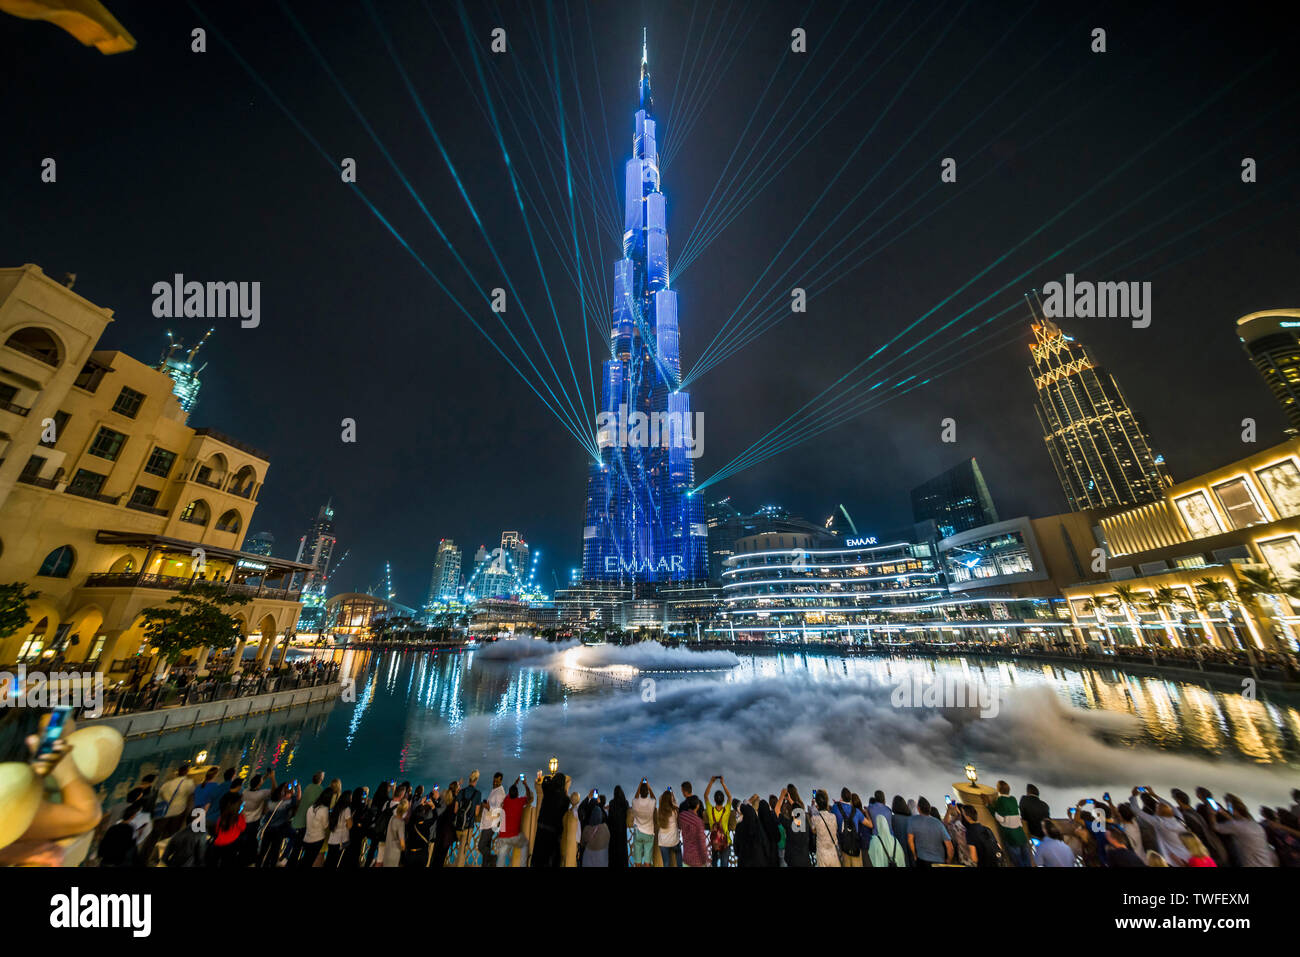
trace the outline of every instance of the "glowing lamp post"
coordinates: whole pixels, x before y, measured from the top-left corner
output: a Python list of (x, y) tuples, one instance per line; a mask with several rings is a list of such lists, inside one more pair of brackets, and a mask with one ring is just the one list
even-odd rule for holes
[(558, 756), (553, 756), (549, 759), (549, 763), (548, 765), (550, 774), (554, 775), (558, 769)]

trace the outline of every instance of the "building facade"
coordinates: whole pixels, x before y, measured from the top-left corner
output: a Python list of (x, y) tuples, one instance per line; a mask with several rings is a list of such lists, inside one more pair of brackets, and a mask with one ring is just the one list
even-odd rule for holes
[[(276, 639), (293, 635), (301, 607), (293, 578), (304, 566), (241, 551), (269, 466), (265, 454), (219, 431), (190, 428), (167, 375), (120, 352), (95, 348), (112, 315), (31, 266), (0, 270), (0, 378), (7, 400), (0, 408), (0, 582), (26, 582), (39, 596), (29, 605), (30, 624), (0, 641), (0, 665), (58, 657), (118, 676), (151, 665), (140, 612), (160, 605), (192, 581), (217, 582), (254, 600), (233, 610), (250, 639), (260, 641), (258, 661), (267, 662)], [(188, 659), (202, 668), (208, 661), (209, 649), (195, 649)]]
[(583, 580), (630, 583), (707, 579), (706, 526), (702, 501), (694, 493), (694, 462), (685, 434), (694, 424), (689, 394), (680, 389), (677, 294), (670, 287), (665, 195), (662, 191), (648, 63), (643, 49), (632, 156), (625, 166), (623, 257), (614, 264), (610, 358), (603, 365), (597, 444), (602, 457), (589, 465), (583, 538)]
[(1300, 434), (1300, 309), (1280, 309), (1252, 313), (1237, 319), (1236, 330), (1243, 347), (1281, 407), (1288, 420), (1288, 434)]
[(941, 535), (948, 536), (977, 527), (996, 523), (998, 518), (994, 503), (977, 462), (973, 457), (911, 489), (910, 495), (914, 522), (934, 521)]
[(311, 567), (304, 577), (302, 588), (302, 603), (301, 630), (308, 632), (318, 632), (324, 627), (326, 599), (333, 551), (337, 541), (334, 532), (334, 513), (331, 500), (319, 509), (316, 519), (310, 524), (307, 532), (300, 540), (296, 561)]
[(1046, 446), (1071, 511), (1128, 506), (1158, 500), (1170, 481), (1163, 457), (1156, 452), (1136, 413), (1131, 409), (1116, 380), (1099, 367), (1085, 347), (1048, 318), (1034, 318), (1030, 370), (1037, 392), (1036, 407)]
[(1288, 595), (1300, 574), (1300, 436), (1166, 489), (1158, 501), (1107, 515), (1098, 523), (1109, 554), (1105, 579), (1064, 588), (1076, 625), (1093, 642), (1118, 644), (1165, 644), (1181, 647), (1293, 651), (1297, 646), (1296, 602)]
[(439, 544), (434, 567), (427, 604), (432, 607), (437, 603), (453, 601), (457, 598), (459, 589), (462, 557), (462, 552), (452, 539), (441, 539)]

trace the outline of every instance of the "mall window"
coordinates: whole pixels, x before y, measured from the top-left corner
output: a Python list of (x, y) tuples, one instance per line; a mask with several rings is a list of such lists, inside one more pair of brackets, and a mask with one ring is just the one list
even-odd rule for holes
[(1255, 498), (1252, 490), (1246, 480), (1241, 478), (1214, 486), (1215, 495), (1233, 527), (1238, 529), (1267, 522), (1268, 518)]
[(101, 427), (87, 452), (92, 455), (112, 461), (117, 459), (126, 440), (126, 435), (106, 427)]
[(1280, 516), (1285, 517), (1300, 515), (1300, 471), (1293, 460), (1286, 460), (1267, 468), (1258, 470), (1256, 474)]
[(1177, 508), (1193, 538), (1208, 537), (1219, 534), (1224, 530), (1218, 518), (1215, 514), (1204, 492), (1196, 492), (1175, 500)]
[(134, 420), (137, 415), (146, 395), (128, 387), (123, 387), (111, 410)]
[(37, 573), (38, 576), (62, 578), (67, 578), (71, 570), (75, 555), (70, 545), (63, 545), (50, 552), (42, 563)]
[(175, 453), (159, 447), (155, 447), (152, 452), (144, 468), (144, 472), (165, 478), (169, 475), (177, 457)]

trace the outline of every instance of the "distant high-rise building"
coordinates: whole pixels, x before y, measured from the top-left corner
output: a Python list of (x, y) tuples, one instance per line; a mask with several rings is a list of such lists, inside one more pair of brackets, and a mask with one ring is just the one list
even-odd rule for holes
[(1289, 427), (1286, 431), (1288, 435), (1300, 434), (1300, 309), (1281, 309), (1256, 312), (1237, 319), (1237, 333), (1244, 348), (1288, 418)]
[(199, 374), (206, 365), (194, 368), (194, 360), (198, 352), (213, 332), (211, 327), (193, 348), (181, 358), (177, 356), (184, 348), (183, 344), (172, 336), (171, 331), (167, 332), (169, 343), (167, 351), (160, 360), (157, 370), (166, 373), (173, 381), (173, 392), (177, 397), (183, 411), (190, 414), (196, 406), (200, 385)]
[(336, 543), (333, 524), (334, 512), (330, 501), (319, 509), (317, 518), (310, 525), (306, 535), (301, 538), (296, 561), (312, 566), (312, 571), (307, 573), (301, 595), (303, 610), (299, 620), (299, 630), (308, 632), (318, 630), (324, 623), (325, 601), (333, 549)]
[(919, 523), (929, 520), (934, 521), (942, 537), (947, 538), (959, 532), (998, 522), (997, 512), (977, 461), (973, 457), (917, 486), (910, 493), (914, 521)]
[(265, 556), (271, 556), (273, 552), (275, 539), (271, 532), (260, 532), (247, 536), (243, 545), (243, 552)]
[(435, 562), (428, 600), (428, 604), (432, 605), (436, 602), (444, 602), (456, 598), (460, 579), (462, 552), (451, 539), (442, 539), (439, 544)]
[(1155, 452), (1142, 424), (1129, 405), (1114, 377), (1106, 373), (1079, 342), (1064, 333), (1051, 319), (1036, 316), (1032, 327), (1035, 339), (1030, 348), (1033, 364), (1030, 370), (1037, 390), (1036, 408), (1048, 450), (1071, 511), (1130, 505), (1159, 500), (1171, 481), (1162, 455)]

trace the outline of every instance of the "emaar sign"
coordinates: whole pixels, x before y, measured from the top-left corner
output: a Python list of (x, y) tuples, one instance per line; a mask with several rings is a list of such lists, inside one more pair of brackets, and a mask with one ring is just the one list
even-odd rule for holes
[(850, 548), (865, 546), (873, 546), (877, 544), (877, 537), (867, 537), (846, 539), (845, 545)]

